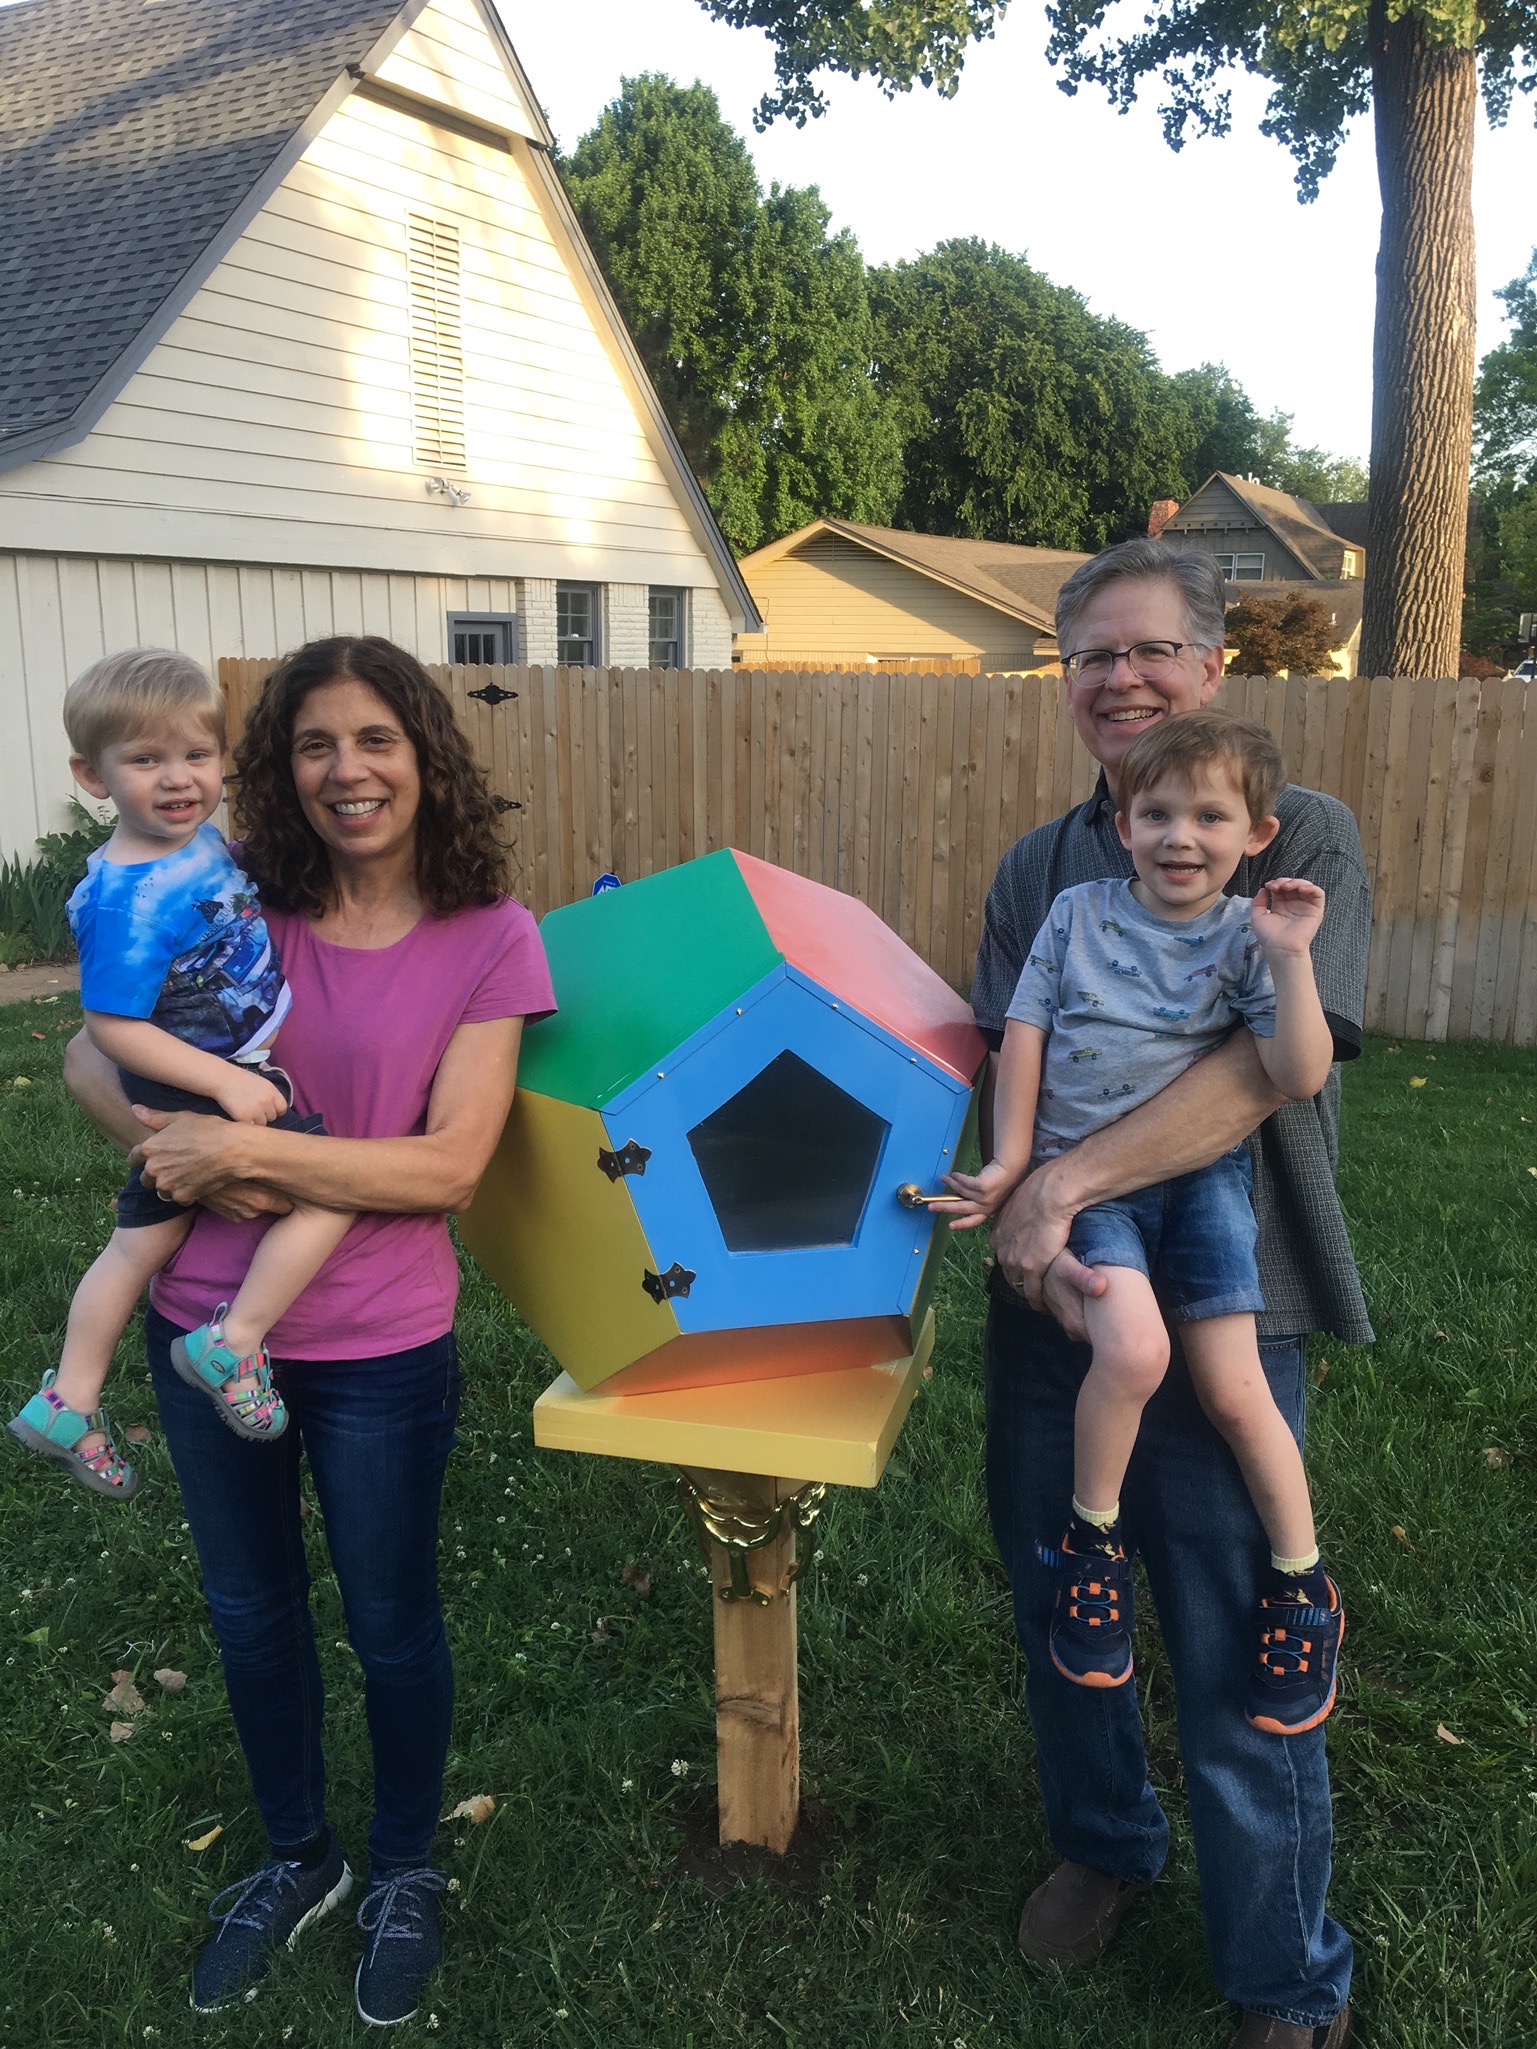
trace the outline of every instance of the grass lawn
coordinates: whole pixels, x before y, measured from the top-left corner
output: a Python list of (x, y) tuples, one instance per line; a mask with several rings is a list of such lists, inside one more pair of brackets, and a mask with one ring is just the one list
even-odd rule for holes
[[(968, 1240), (945, 1269), (936, 1366), (879, 1490), (836, 1494), (801, 1602), (804, 1776), (827, 1813), (823, 1860), (808, 1884), (712, 1890), (680, 1854), (706, 1823), (714, 1789), (708, 1591), (665, 1470), (533, 1451), (528, 1412), (551, 1363), (489, 1286), (469, 1273), (460, 1326), (470, 1391), (444, 1519), (444, 1580), (461, 1690), (446, 1805), (491, 1791), (495, 1818), (442, 1830), (448, 1964), (409, 2039), (475, 2049), (553, 2045), (966, 2049), (1207, 2049), (1229, 2025), (1206, 1966), (1166, 1673), (1151, 1629), (1137, 1647), (1151, 1758), (1176, 1826), (1169, 1871), (1097, 1971), (1068, 1982), (1034, 1975), (1012, 1944), (1022, 1898), (1048, 1866), (1005, 1588), (986, 1530), (980, 1475), (980, 1247)], [(1534, 1220), (1537, 1216), (1537, 1053), (1374, 1043), (1348, 1074), (1343, 1182), (1380, 1339), (1374, 1350), (1315, 1344), (1311, 1460), (1328, 1548), (1352, 1612), (1331, 1742), (1338, 1827), (1334, 1909), (1357, 1936), (1360, 2041), (1382, 2049), (1528, 2049), (1537, 2039), (1537, 1596)], [(255, 2004), (208, 2022), (187, 2011), (186, 1977), (210, 1896), (263, 1856), (169, 1465), (157, 1433), (135, 1450), (147, 1483), (132, 1506), (104, 1504), (0, 1442), (0, 1784), (0, 2048), (361, 2043), (349, 1990), (359, 1937), (344, 1912), (280, 1961)], [(114, 1165), (71, 1108), (58, 1073), (78, 1008), (63, 998), (0, 1009), (0, 1390), (11, 1414), (56, 1355), (71, 1286), (108, 1227)], [(364, 1840), (369, 1778), (360, 1688), (314, 1517), (318, 1631), (330, 1687), (335, 1821), (354, 1856)], [(115, 1424), (156, 1426), (137, 1332), (125, 1342), (108, 1398)], [(126, 1666), (150, 1701), (128, 1740), (112, 1743), (103, 1697)], [(150, 1678), (166, 1665), (189, 1675), (175, 1698)], [(629, 1563), (650, 1569), (649, 1594), (621, 1583)]]

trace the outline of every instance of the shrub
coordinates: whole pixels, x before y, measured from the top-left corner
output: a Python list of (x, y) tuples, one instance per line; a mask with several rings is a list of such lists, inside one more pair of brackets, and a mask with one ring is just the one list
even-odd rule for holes
[(74, 949), (65, 909), (69, 897), (85, 875), (88, 856), (111, 835), (114, 820), (102, 820), (75, 800), (71, 803), (75, 823), (65, 831), (43, 835), (37, 842), (39, 858), (24, 866), (19, 858), (0, 860), (0, 965), (15, 966), (37, 961), (58, 961), (73, 958)]

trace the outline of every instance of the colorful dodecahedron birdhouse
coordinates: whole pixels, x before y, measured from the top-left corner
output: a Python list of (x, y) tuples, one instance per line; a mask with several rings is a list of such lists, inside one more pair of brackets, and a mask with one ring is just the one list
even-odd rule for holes
[(722, 851), (552, 912), (541, 923), (560, 1011), (525, 1034), (514, 1111), (462, 1229), (467, 1244), (581, 1388), (633, 1393), (866, 1365), (909, 1353), (942, 1245), (941, 1226), (899, 1199), (898, 1188), (931, 1190), (955, 1160), (984, 1046), (965, 1002), (860, 901), (736, 851)]

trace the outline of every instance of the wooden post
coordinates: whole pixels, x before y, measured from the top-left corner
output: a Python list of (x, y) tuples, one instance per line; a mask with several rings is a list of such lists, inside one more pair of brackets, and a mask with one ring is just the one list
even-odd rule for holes
[[(769, 1540), (744, 1551), (708, 1537), (714, 1628), (720, 1839), (722, 1843), (742, 1842), (784, 1854), (795, 1831), (799, 1807), (799, 1752), (796, 1593), (792, 1578), (796, 1548), (796, 1518), (787, 1513)], [(803, 1485), (799, 1481), (694, 1469), (688, 1476), (713, 1508), (723, 1509), (738, 1526), (767, 1526), (783, 1502)], [(741, 1597), (743, 1567), (751, 1594)]]

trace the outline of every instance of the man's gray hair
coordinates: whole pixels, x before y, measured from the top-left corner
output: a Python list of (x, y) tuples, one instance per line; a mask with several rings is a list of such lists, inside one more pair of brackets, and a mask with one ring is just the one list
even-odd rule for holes
[(1220, 648), (1225, 640), (1226, 583), (1215, 557), (1175, 548), (1160, 540), (1139, 537), (1106, 548), (1081, 565), (1061, 586), (1056, 602), (1055, 619), (1058, 646), (1064, 657), (1078, 651), (1072, 638), (1077, 620), (1086, 605), (1108, 586), (1121, 581), (1160, 581), (1176, 585), (1183, 600), (1189, 644)]

